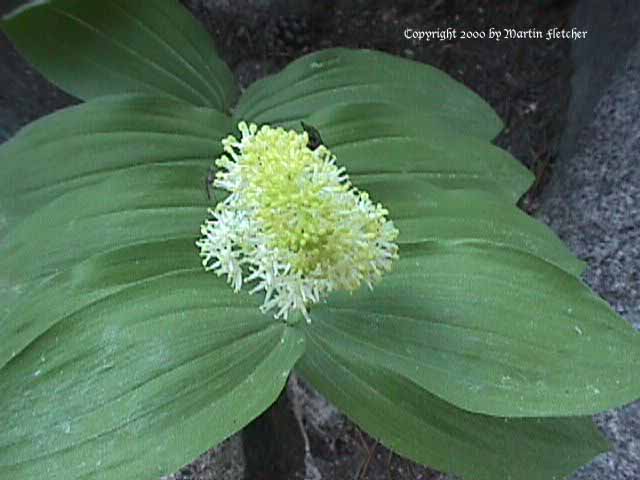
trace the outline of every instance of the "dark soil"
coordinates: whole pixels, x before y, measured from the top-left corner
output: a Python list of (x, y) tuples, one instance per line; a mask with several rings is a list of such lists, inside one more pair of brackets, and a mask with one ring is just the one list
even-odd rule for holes
[(53, 86), (37, 72), (31, 68), (13, 47), (5, 35), (0, 32), (0, 142), (10, 137), (20, 127), (44, 115), (78, 101), (73, 98)]

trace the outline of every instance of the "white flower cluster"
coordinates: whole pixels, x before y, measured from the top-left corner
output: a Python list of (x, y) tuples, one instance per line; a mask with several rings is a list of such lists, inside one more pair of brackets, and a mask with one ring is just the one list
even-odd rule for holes
[(324, 299), (329, 292), (336, 290), (354, 290), (364, 282), (371, 288), (397, 257), (398, 247), (394, 242), (399, 232), (385, 216), (389, 213), (379, 204), (373, 204), (367, 193), (359, 191), (351, 185), (344, 169), (335, 166), (335, 157), (323, 144), (311, 150), (307, 133), (302, 133), (241, 122), (238, 126), (242, 136), (239, 140), (231, 135), (222, 141), (226, 153), (214, 162), (218, 169), (213, 186), (230, 191), (230, 195), (213, 210), (209, 210), (211, 217), (201, 228), (202, 237), (197, 242), (205, 269), (227, 277), (228, 282), (237, 292), (245, 283), (255, 283), (250, 293), (265, 291), (262, 312), (275, 311), (275, 317), (287, 319), (291, 311), (300, 311), (310, 323), (309, 306)]

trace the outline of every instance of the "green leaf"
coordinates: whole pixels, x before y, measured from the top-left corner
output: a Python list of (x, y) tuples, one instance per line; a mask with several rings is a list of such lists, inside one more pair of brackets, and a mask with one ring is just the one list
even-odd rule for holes
[(522, 480), (548, 480), (566, 475), (609, 448), (588, 418), (510, 419), (486, 416), (463, 411), (429, 393), (410, 381), (382, 367), (361, 362), (347, 350), (325, 341), (312, 333), (307, 337), (307, 352), (297, 367), (317, 389), (365, 430), (397, 453), (442, 471), (457, 473), (469, 480), (517, 479)]
[[(319, 130), (324, 144), (336, 155), (338, 163), (345, 167), (356, 185), (363, 180), (395, 177), (399, 176), (424, 179), (437, 186), (449, 189), (482, 189), (495, 195), (504, 194), (508, 203), (515, 203), (529, 187), (533, 180), (533, 175), (507, 152), (489, 143), (486, 139), (462, 134), (448, 121), (431, 112), (409, 107), (374, 102), (331, 105), (316, 112), (308, 118), (308, 122)], [(289, 128), (300, 128), (299, 124), (288, 124)]]
[(430, 181), (420, 178), (414, 179), (409, 175), (395, 176), (381, 175), (374, 177), (358, 177), (358, 187), (370, 193), (373, 200), (382, 203), (389, 211), (389, 215), (400, 232), (398, 243), (403, 244), (445, 241), (458, 242), (489, 242), (497, 246), (513, 248), (527, 252), (555, 265), (576, 276), (580, 275), (586, 264), (577, 259), (558, 237), (545, 225), (529, 216), (514, 206), (505, 204), (503, 199), (485, 191), (467, 190), (443, 190), (432, 185)]
[(640, 384), (636, 373), (640, 367), (640, 335), (574, 276), (543, 260), (518, 250), (476, 241), (443, 241), (426, 244), (401, 245), (399, 262), (372, 292), (362, 289), (352, 294), (334, 294), (326, 304), (313, 309), (309, 329), (314, 335), (372, 365), (382, 366), (406, 377), (437, 396), (465, 410), (491, 415), (513, 417), (583, 415), (591, 414), (633, 401), (640, 396)]
[[(191, 238), (190, 256), (197, 261), (198, 255), (193, 243), (197, 237), (199, 226), (207, 216), (203, 188), (194, 181), (200, 177), (201, 168), (177, 165), (172, 167), (152, 166), (114, 173), (97, 184), (81, 187), (64, 194), (34, 213), (7, 234), (0, 248), (0, 268), (2, 280), (9, 299), (23, 298), (29, 301), (36, 291), (48, 288), (47, 284), (39, 285), (49, 277), (58, 274), (91, 257), (128, 246), (186, 238)], [(24, 319), (6, 306), (5, 318), (18, 322), (16, 331), (25, 330)]]
[[(36, 293), (48, 289), (45, 279), (94, 255), (141, 242), (190, 237), (194, 241), (206, 213), (207, 201), (204, 184), (208, 167), (221, 150), (220, 138), (228, 132), (230, 119), (213, 110), (193, 107), (171, 99), (137, 96), (122, 96), (100, 99), (56, 113), (29, 126), (0, 148), (2, 191), (0, 198), (3, 216), (8, 216), (9, 231), (0, 245), (0, 300), (3, 331), (21, 331), (24, 346), (32, 340), (31, 327), (38, 334), (43, 327), (37, 322), (28, 324), (22, 317), (9, 315), (17, 301), (31, 301)], [(0, 349), (0, 364), (4, 363), (15, 349), (6, 341)]]
[(13, 311), (15, 326), (41, 324), (44, 328), (23, 348), (19, 330), (3, 331), (3, 347), (8, 344), (17, 350), (0, 372), (0, 387), (3, 393), (0, 403), (0, 476), (4, 478), (97, 479), (150, 479), (171, 473), (206, 449), (243, 427), (273, 402), (284, 385), (289, 372), (304, 349), (304, 339), (298, 331), (259, 312), (255, 301), (246, 294), (235, 294), (223, 280), (201, 270), (192, 238), (165, 242), (151, 242), (95, 256), (49, 279), (43, 289), (28, 301), (24, 301)]
[[(5, 303), (6, 311), (2, 319), (2, 329), (5, 334), (5, 341), (0, 344), (0, 368), (6, 364), (32, 342), (54, 325), (74, 312), (81, 310), (129, 285), (162, 276), (167, 271), (178, 273), (201, 270), (192, 249), (183, 248), (191, 240), (189, 236), (183, 239), (142, 243), (138, 245), (112, 250), (95, 256), (76, 265), (69, 269), (49, 276), (32, 285), (31, 291), (25, 294), (27, 289), (24, 285), (14, 283), (15, 294), (12, 301)], [(158, 259), (153, 256), (160, 251), (166, 252)], [(64, 301), (59, 300), (64, 295)]]
[(338, 163), (346, 168), (356, 185), (364, 178), (390, 178), (399, 177), (422, 178), (439, 187), (450, 189), (478, 189), (504, 196), (508, 202), (515, 203), (530, 186), (534, 176), (507, 152), (488, 143), (503, 128), (500, 120), (486, 103), (465, 87), (435, 68), (378, 52), (358, 50), (332, 49), (308, 55), (292, 63), (278, 74), (254, 83), (243, 95), (234, 113), (234, 119), (281, 125), (285, 128), (300, 130), (302, 119), (320, 132), (323, 142), (336, 155)]
[(0, 244), (0, 293), (2, 297), (0, 359), (0, 424), (0, 478), (155, 478), (172, 472), (214, 444), (236, 432), (270, 405), (283, 387), (288, 373), (305, 348), (301, 332), (259, 312), (259, 298), (243, 293), (235, 294), (224, 280), (203, 271), (195, 244), (208, 204), (203, 183), (211, 160), (220, 153), (220, 138), (228, 132), (229, 119), (220, 113), (166, 98), (120, 97), (100, 99), (52, 116), (24, 130), (0, 150), (4, 178), (3, 206), (11, 207), (15, 223)]
[(234, 113), (235, 118), (262, 124), (293, 124), (306, 119), (320, 109), (345, 103), (380, 102), (407, 109), (423, 119), (431, 118), (430, 123), (438, 122), (459, 133), (475, 136), (485, 140), (492, 140), (502, 128), (502, 123), (490, 107), (477, 95), (436, 68), (376, 51), (336, 48), (313, 53), (294, 61), (278, 74), (255, 82), (242, 96)]
[(237, 98), (237, 90), (231, 72), (215, 53), (210, 36), (176, 0), (148, 0), (142, 1), (112, 0), (33, 0), (28, 4), (4, 18), (1, 26), (24, 56), (51, 81), (71, 94), (85, 100), (104, 95), (136, 92), (157, 95), (164, 95), (196, 105), (227, 111)]
[(203, 185), (198, 181), (202, 174), (202, 167), (175, 165), (170, 167), (154, 166), (141, 167), (134, 170), (117, 172), (98, 183), (73, 190), (59, 197), (38, 210), (9, 232), (1, 249), (0, 268), (10, 273), (14, 283), (44, 277), (65, 269), (95, 254), (128, 245), (149, 241), (165, 240), (190, 236), (195, 240), (199, 233), (199, 227), (206, 217), (206, 199)]
[[(8, 142), (0, 146), (0, 205), (10, 227), (22, 218), (74, 189), (95, 184), (122, 172), (126, 175), (153, 166), (168, 173), (175, 167), (193, 167), (200, 171), (192, 177), (192, 186), (201, 190), (199, 198), (202, 203), (206, 198), (204, 183), (209, 165), (222, 151), (220, 140), (232, 130), (230, 119), (214, 110), (193, 107), (169, 98), (126, 95), (99, 99), (52, 114), (29, 125)], [(91, 201), (106, 208), (111, 200), (117, 200), (117, 191), (103, 191), (97, 192)], [(86, 205), (75, 205), (76, 210)]]

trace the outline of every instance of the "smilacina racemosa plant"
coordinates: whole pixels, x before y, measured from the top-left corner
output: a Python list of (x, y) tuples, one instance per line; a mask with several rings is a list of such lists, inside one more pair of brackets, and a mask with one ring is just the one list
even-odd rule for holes
[[(518, 210), (514, 204), (530, 185), (533, 176), (507, 153), (490, 143), (503, 126), (492, 110), (477, 96), (435, 68), (378, 52), (332, 49), (301, 57), (278, 74), (256, 82), (241, 95), (202, 27), (174, 0), (47, 0), (32, 2), (2, 20), (2, 28), (26, 58), (52, 82), (86, 102), (37, 120), (0, 147), (0, 211), (4, 225), (1, 247), (0, 376), (0, 479), (152, 479), (173, 471), (243, 427), (275, 401), (293, 369), (370, 434), (401, 455), (469, 479), (545, 480), (563, 477), (608, 448), (588, 416), (639, 398), (640, 340), (634, 330), (580, 280), (584, 267), (547, 228)], [(213, 195), (209, 201), (202, 182), (213, 165)], [(301, 121), (320, 132), (322, 141), (311, 140)]]

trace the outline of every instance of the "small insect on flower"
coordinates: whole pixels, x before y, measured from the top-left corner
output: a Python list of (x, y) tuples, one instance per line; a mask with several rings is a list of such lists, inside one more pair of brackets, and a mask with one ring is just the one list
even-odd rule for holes
[(214, 201), (218, 201), (217, 197), (214, 190), (212, 188), (214, 184), (215, 178), (215, 169), (213, 165), (211, 165), (205, 178), (205, 188), (208, 200), (211, 200), (213, 194)]
[(318, 147), (324, 143), (322, 139), (318, 130), (314, 127), (301, 121), (301, 125), (303, 129), (308, 135), (309, 139), (308, 144), (308, 149), (314, 150)]
[(360, 191), (350, 183), (344, 168), (336, 165), (336, 158), (324, 145), (311, 142), (306, 124), (304, 133), (241, 122), (238, 127), (242, 135), (240, 139), (230, 136), (223, 140), (225, 153), (214, 162), (218, 169), (212, 186), (230, 191), (230, 195), (213, 209), (209, 209), (210, 218), (201, 227), (202, 238), (197, 241), (204, 268), (225, 277), (237, 292), (246, 283), (254, 283), (251, 293), (263, 291), (265, 295), (262, 312), (274, 311), (274, 317), (287, 320), (291, 311), (299, 311), (310, 322), (309, 306), (324, 300), (333, 290), (354, 291), (363, 283), (371, 288), (398, 256), (398, 246), (394, 243), (399, 232), (387, 217), (388, 211), (379, 204), (374, 204), (367, 193)]

